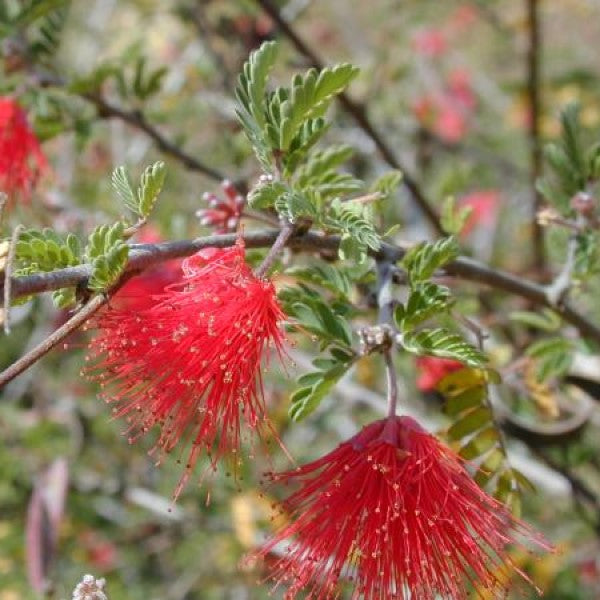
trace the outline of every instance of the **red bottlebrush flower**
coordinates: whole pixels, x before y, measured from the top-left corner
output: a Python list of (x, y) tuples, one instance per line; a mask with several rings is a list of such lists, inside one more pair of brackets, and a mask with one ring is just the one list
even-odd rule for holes
[(5, 192), (10, 196), (19, 195), (26, 201), (30, 199), (31, 192), (40, 174), (47, 169), (47, 161), (41, 149), (39, 142), (27, 121), (27, 116), (25, 112), (16, 101), (8, 97), (0, 97), (0, 191)]
[[(140, 274), (127, 281), (111, 299), (111, 307), (116, 308), (134, 310), (139, 310), (150, 307), (155, 303), (155, 296), (163, 293), (168, 286), (180, 281), (182, 278), (181, 259), (166, 261), (145, 270)], [(143, 244), (154, 244), (162, 241), (162, 237), (157, 229), (146, 225), (138, 234), (136, 241)]]
[(451, 373), (464, 368), (464, 365), (458, 361), (450, 359), (426, 356), (416, 358), (416, 366), (419, 373), (417, 380), (417, 388), (421, 391), (425, 392), (434, 391), (441, 380)]
[(283, 503), (282, 508), (292, 520), (275, 534), (255, 556), (266, 556), (282, 544), (288, 544), (273, 566), (272, 580), (291, 584), (285, 598), (292, 599), (303, 589), (308, 598), (322, 600), (341, 597), (343, 582), (352, 582), (354, 589), (350, 597), (368, 600), (433, 600), (439, 597), (461, 600), (468, 597), (466, 583), (471, 582), (482, 588), (499, 594), (508, 573), (513, 571), (528, 579), (511, 560), (506, 546), (513, 544), (521, 546), (526, 539), (543, 549), (551, 549), (543, 537), (511, 514), (507, 508), (480, 489), (466, 471), (461, 459), (409, 417), (391, 417), (372, 424), (322, 458), (292, 471), (274, 475), (275, 481), (301, 486)]
[(196, 215), (200, 220), (201, 224), (214, 227), (217, 233), (223, 233), (232, 232), (237, 229), (246, 200), (236, 189), (230, 181), (224, 180), (221, 185), (225, 195), (225, 199), (222, 199), (213, 193), (205, 193), (203, 198), (208, 204), (209, 208), (196, 211)]
[(162, 294), (154, 296), (152, 305), (136, 310), (114, 308), (103, 314), (96, 325), (99, 330), (89, 345), (92, 368), (85, 371), (106, 390), (102, 397), (115, 404), (114, 415), (127, 417), (129, 424), (130, 441), (157, 425), (161, 433), (152, 451), (159, 454), (158, 463), (179, 444), (182, 453), (189, 447), (185, 472), (174, 494), (175, 499), (185, 484), (198, 458), (204, 454), (210, 457), (213, 469), (220, 457), (237, 455), (242, 441), (242, 423), (252, 432), (263, 435), (269, 427), (263, 395), (260, 367), (268, 346), (274, 346), (281, 356), (283, 335), (280, 325), (285, 316), (278, 304), (274, 287), (270, 281), (257, 278), (246, 263), (244, 246), (241, 242), (233, 248), (203, 250), (183, 262), (183, 278)]

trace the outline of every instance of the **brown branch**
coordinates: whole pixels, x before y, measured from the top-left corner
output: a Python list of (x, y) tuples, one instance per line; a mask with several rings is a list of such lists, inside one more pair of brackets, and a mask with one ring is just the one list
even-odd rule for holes
[(137, 110), (128, 111), (121, 108), (110, 103), (98, 94), (83, 94), (82, 97), (96, 106), (99, 116), (103, 118), (117, 118), (133, 127), (142, 131), (148, 135), (162, 152), (176, 159), (189, 170), (201, 173), (206, 176), (216, 181), (221, 181), (225, 179), (225, 175), (213, 168), (206, 165), (184, 151), (175, 143), (169, 140), (147, 121), (143, 113)]
[[(600, 343), (600, 326), (590, 321), (567, 302), (556, 307), (548, 300), (546, 287), (523, 279), (504, 271), (498, 270), (469, 257), (460, 257), (447, 265), (444, 270), (447, 274), (525, 298), (534, 304), (551, 308), (567, 322), (573, 325), (583, 336)], [(191, 255), (205, 247), (231, 247), (238, 238), (238, 234), (222, 234), (187, 240), (165, 242), (157, 244), (135, 244), (131, 246), (130, 256), (126, 271), (139, 271), (167, 260)], [(45, 273), (40, 273), (12, 279), (12, 298), (84, 284), (91, 273), (90, 265), (82, 265)], [(290, 247), (303, 251), (337, 250), (340, 242), (339, 236), (310, 232), (292, 237), (287, 241)], [(271, 247), (280, 233), (278, 228), (247, 233), (243, 237), (248, 248), (260, 248)], [(383, 243), (379, 251), (372, 253), (375, 258), (396, 262), (403, 258), (410, 246), (401, 246)], [(4, 287), (0, 281), (0, 292)]]
[[(365, 106), (355, 101), (347, 93), (342, 93), (337, 98), (344, 109), (356, 122), (359, 126), (371, 139), (388, 165), (395, 169), (401, 170), (403, 174), (403, 182), (435, 231), (437, 233), (443, 233), (437, 212), (431, 205), (415, 179), (402, 164), (369, 119)], [(283, 18), (278, 9), (270, 0), (255, 0), (278, 26), (280, 30), (292, 43), (299, 52), (307, 59), (311, 66), (319, 69), (323, 69), (323, 62), (318, 56), (296, 32), (290, 24)]]
[(541, 100), (540, 95), (540, 54), (542, 41), (539, 19), (539, 0), (526, 0), (527, 10), (528, 41), (527, 60), (527, 92), (529, 107), (529, 134), (530, 156), (530, 182), (532, 197), (532, 205), (531, 224), (533, 235), (534, 267), (541, 272), (544, 268), (545, 260), (543, 229), (537, 219), (537, 213), (543, 206), (543, 197), (537, 189), (537, 181), (542, 173), (543, 158), (540, 137)]
[(0, 389), (31, 366), (82, 325), (108, 301), (108, 295), (96, 295), (76, 313), (64, 324), (38, 345), (11, 365), (0, 374)]

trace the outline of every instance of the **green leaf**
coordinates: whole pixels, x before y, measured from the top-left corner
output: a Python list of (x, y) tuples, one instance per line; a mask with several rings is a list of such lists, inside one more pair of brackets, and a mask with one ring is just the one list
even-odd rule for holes
[(449, 439), (454, 441), (459, 440), (477, 431), (487, 424), (491, 422), (492, 418), (491, 411), (486, 407), (482, 406), (474, 409), (464, 415), (449, 428), (447, 435)]
[(536, 359), (536, 373), (540, 381), (544, 381), (551, 377), (561, 377), (567, 373), (572, 363), (575, 346), (573, 341), (560, 337), (552, 337), (539, 340), (528, 347), (525, 353), (529, 356)]
[(344, 202), (336, 199), (331, 203), (329, 212), (323, 220), (324, 226), (331, 231), (342, 233), (339, 255), (343, 259), (356, 258), (360, 264), (365, 260), (368, 249), (376, 251), (380, 248), (381, 240), (375, 229), (371, 208), (367, 205), (352, 201)]
[(562, 325), (562, 321), (559, 315), (549, 308), (543, 308), (537, 312), (523, 311), (514, 311), (509, 314), (509, 319), (540, 330), (551, 332), (557, 331)]
[(577, 104), (573, 103), (566, 106), (561, 113), (562, 137), (562, 142), (565, 154), (568, 158), (569, 162), (572, 166), (574, 172), (578, 173), (583, 183), (586, 181), (588, 175), (587, 171), (587, 167), (582, 146), (582, 134), (579, 121), (579, 115), (580, 109)]
[(585, 279), (600, 273), (600, 239), (596, 231), (586, 231), (576, 236), (575, 272), (577, 279)]
[(348, 300), (352, 289), (352, 280), (347, 270), (335, 266), (327, 263), (318, 263), (309, 267), (293, 266), (285, 270), (287, 274), (307, 282), (316, 284), (332, 292), (338, 297)]
[(138, 206), (137, 213), (144, 218), (149, 216), (162, 189), (166, 174), (166, 167), (164, 161), (157, 161), (152, 165), (147, 167), (142, 174), (140, 180), (140, 184), (138, 188)]
[(422, 242), (409, 250), (403, 259), (402, 263), (408, 274), (411, 286), (428, 279), (433, 275), (435, 271), (454, 259), (458, 256), (460, 250), (456, 239), (452, 236), (432, 242)]
[(282, 183), (278, 181), (267, 181), (260, 183), (252, 189), (248, 195), (248, 202), (249, 206), (255, 209), (265, 209), (273, 207), (280, 196), (287, 192), (288, 188)]
[(68, 234), (66, 240), (52, 230), (47, 228), (42, 231), (32, 230), (26, 230), (20, 236), (16, 246), (16, 259), (21, 267), (36, 264), (36, 270), (45, 272), (80, 264), (81, 260), (81, 252), (77, 238), (72, 234)]
[(279, 135), (278, 149), (286, 152), (290, 147), (302, 124), (309, 119), (317, 117), (322, 117), (329, 103), (334, 96), (342, 92), (358, 73), (358, 69), (348, 64), (344, 64), (324, 69), (319, 73), (314, 69), (310, 69), (304, 76), (296, 75), (293, 79), (288, 98), (280, 104), (280, 119), (278, 123)]
[(127, 263), (129, 246), (123, 241), (124, 225), (121, 221), (111, 225), (100, 225), (90, 234), (85, 252), (87, 259), (92, 264), (92, 271), (88, 283), (88, 289), (95, 291), (106, 291), (119, 279)]
[(459, 394), (448, 398), (443, 411), (450, 417), (455, 417), (475, 407), (482, 406), (485, 399), (485, 389), (482, 385), (474, 388), (468, 389)]
[(276, 42), (269, 41), (263, 43), (258, 49), (251, 53), (249, 58), (244, 65), (238, 80), (238, 86), (236, 90), (236, 96), (240, 105), (236, 112), (239, 119), (260, 163), (267, 172), (271, 172), (273, 167), (271, 163), (271, 148), (267, 138), (266, 103), (265, 93), (268, 76), (275, 62), (278, 47)]
[(291, 405), (289, 411), (290, 417), (295, 421), (299, 421), (313, 412), (333, 387), (347, 371), (357, 358), (353, 352), (344, 352), (337, 349), (332, 349), (330, 357), (315, 360), (312, 364), (320, 370), (300, 376), (298, 382), (301, 387), (292, 394), (290, 398)]
[(276, 198), (275, 203), (275, 209), (279, 216), (294, 223), (301, 217), (317, 218), (319, 215), (317, 208), (311, 201), (307, 195), (291, 190), (287, 190)]
[(469, 206), (465, 206), (461, 208), (457, 208), (456, 205), (455, 198), (451, 196), (444, 201), (440, 218), (440, 223), (444, 232), (450, 235), (454, 235), (459, 234), (462, 230), (473, 211), (473, 207)]
[(312, 154), (306, 164), (298, 170), (298, 181), (309, 180), (314, 177), (319, 177), (323, 174), (329, 172), (334, 171), (353, 156), (353, 148), (345, 144), (341, 145), (332, 146), (324, 150), (317, 151)]
[(500, 447), (496, 447), (490, 452), (482, 463), (474, 477), (475, 482), (482, 488), (492, 479), (499, 469), (506, 461), (506, 456)]
[(403, 176), (401, 171), (397, 170), (390, 170), (379, 177), (375, 180), (370, 189), (371, 192), (379, 192), (381, 199), (386, 199), (394, 193), (402, 181)]
[(128, 177), (127, 172), (124, 166), (118, 166), (113, 172), (111, 180), (113, 188), (125, 207), (136, 215), (139, 215), (139, 204), (135, 196)]
[[(579, 107), (575, 104), (570, 104), (565, 107), (561, 114), (562, 133), (559, 143), (547, 144), (544, 149), (544, 155), (550, 167), (548, 175), (542, 180), (537, 183), (537, 188), (549, 202), (553, 204), (563, 215), (568, 216), (573, 212), (570, 203), (572, 196), (579, 191), (585, 190), (588, 180), (593, 174), (590, 168), (594, 166), (586, 155), (583, 145), (583, 137), (579, 120)], [(591, 156), (595, 153), (592, 147)]]
[(449, 310), (454, 301), (447, 287), (434, 284), (430, 282), (424, 282), (414, 287), (409, 296), (406, 306), (400, 304), (396, 307), (394, 315), (395, 321), (400, 330), (407, 332), (419, 324), (433, 317)]
[(459, 454), (467, 460), (472, 460), (486, 453), (498, 444), (500, 437), (498, 430), (494, 426), (490, 427), (487, 427), (479, 432), (465, 445), (461, 448)]
[(106, 254), (99, 256), (92, 261), (92, 271), (88, 283), (88, 288), (93, 291), (100, 292), (108, 290), (121, 276), (127, 263), (128, 257), (129, 245), (117, 241)]
[(61, 289), (54, 291), (52, 295), (53, 302), (56, 307), (60, 309), (64, 309), (68, 308), (72, 306), (76, 303), (76, 292), (75, 288), (61, 288)]
[(279, 297), (282, 302), (287, 313), (297, 319), (302, 327), (317, 336), (323, 348), (332, 343), (341, 346), (347, 352), (352, 343), (352, 331), (348, 322), (343, 315), (336, 311), (336, 304), (330, 306), (328, 301), (319, 293), (301, 284), (293, 288), (287, 288), (280, 293)]
[(419, 355), (427, 355), (455, 359), (471, 367), (479, 368), (483, 366), (487, 360), (486, 356), (481, 352), (463, 339), (460, 335), (443, 328), (437, 329), (425, 329), (415, 332), (410, 332), (400, 337), (400, 341), (402, 345), (407, 351)]

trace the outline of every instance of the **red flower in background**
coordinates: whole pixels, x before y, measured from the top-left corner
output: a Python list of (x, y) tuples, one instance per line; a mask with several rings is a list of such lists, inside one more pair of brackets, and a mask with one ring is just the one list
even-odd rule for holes
[(460, 69), (454, 69), (450, 73), (441, 93), (431, 94), (426, 94), (418, 98), (413, 104), (413, 113), (420, 123), (442, 140), (451, 144), (460, 142), (468, 132), (469, 120), (476, 106), (476, 97), (470, 83), (470, 77), (467, 71)]
[(498, 191), (494, 190), (477, 190), (463, 197), (458, 203), (460, 207), (471, 207), (472, 211), (465, 224), (461, 233), (463, 237), (468, 235), (477, 226), (482, 225), (487, 227), (491, 227), (495, 224), (500, 201), (500, 195)]
[(273, 565), (272, 579), (290, 585), (286, 598), (293, 598), (303, 589), (308, 597), (321, 600), (341, 597), (340, 583), (351, 581), (355, 587), (352, 597), (366, 600), (451, 598), (461, 600), (470, 596), (465, 584), (470, 581), (487, 590), (498, 593), (502, 590), (503, 575), (514, 571), (528, 579), (511, 561), (506, 547), (511, 544), (522, 545), (526, 538), (542, 549), (551, 549), (544, 539), (526, 524), (514, 518), (507, 508), (480, 489), (464, 469), (461, 459), (409, 417), (394, 417), (375, 422), (322, 458), (292, 471), (274, 475), (274, 481), (301, 486), (283, 503), (282, 508), (291, 519), (256, 555), (265, 556), (282, 543), (288, 543), (288, 547)]
[(47, 169), (47, 161), (41, 149), (39, 142), (29, 124), (25, 112), (16, 101), (8, 97), (0, 97), (0, 191), (4, 192), (11, 196), (19, 195), (25, 201), (29, 200), (33, 188), (40, 174)]
[(427, 28), (415, 33), (412, 40), (412, 45), (415, 51), (422, 55), (430, 57), (437, 57), (446, 53), (448, 47), (446, 37), (443, 30), (433, 27), (431, 28)]
[(246, 263), (244, 246), (241, 242), (233, 248), (203, 250), (183, 262), (183, 276), (181, 281), (168, 287), (163, 294), (155, 295), (151, 305), (135, 310), (114, 308), (103, 314), (96, 324), (98, 332), (89, 345), (92, 368), (87, 370), (88, 375), (107, 390), (103, 395), (107, 401), (116, 404), (115, 415), (127, 417), (132, 441), (156, 425), (160, 427), (160, 435), (153, 451), (159, 454), (159, 462), (180, 443), (182, 454), (189, 446), (185, 472), (174, 494), (175, 499), (187, 481), (198, 458), (204, 454), (210, 457), (213, 469), (221, 456), (238, 454), (242, 440), (242, 422), (252, 431), (262, 435), (268, 425), (260, 371), (261, 361), (269, 346), (274, 346), (281, 356), (283, 337), (280, 325), (284, 315), (278, 304), (274, 287), (270, 281), (257, 278)]
[(419, 373), (417, 380), (417, 387), (421, 392), (436, 391), (437, 386), (442, 379), (451, 373), (464, 368), (464, 365), (458, 361), (450, 359), (426, 356), (416, 358), (416, 366)]
[(467, 120), (465, 112), (455, 101), (450, 95), (444, 95), (437, 99), (436, 105), (437, 113), (433, 128), (434, 133), (441, 139), (446, 142), (451, 144), (460, 142), (464, 138), (467, 133)]
[(476, 105), (476, 97), (471, 84), (471, 77), (468, 71), (462, 68), (455, 68), (448, 73), (447, 82), (447, 86), (450, 97), (457, 103), (468, 110), (474, 109)]

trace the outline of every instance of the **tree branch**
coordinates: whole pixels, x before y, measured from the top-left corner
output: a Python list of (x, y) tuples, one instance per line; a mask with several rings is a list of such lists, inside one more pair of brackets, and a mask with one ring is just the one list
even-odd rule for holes
[(532, 197), (532, 207), (531, 224), (533, 232), (534, 265), (538, 270), (543, 270), (545, 262), (544, 241), (543, 229), (537, 219), (537, 214), (543, 204), (543, 197), (537, 189), (537, 182), (542, 172), (542, 147), (540, 141), (540, 116), (541, 110), (540, 87), (540, 65), (541, 33), (539, 21), (539, 0), (526, 0), (527, 8), (528, 43), (527, 60), (527, 92), (529, 107), (529, 133), (530, 155), (530, 182)]
[[(534, 304), (551, 308), (566, 321), (574, 326), (582, 335), (600, 344), (600, 326), (590, 321), (567, 302), (555, 307), (548, 299), (546, 287), (494, 268), (468, 257), (460, 257), (447, 265), (444, 270), (447, 274), (525, 298)], [(132, 244), (126, 271), (142, 270), (170, 259), (192, 255), (199, 250), (209, 247), (228, 247), (234, 245), (239, 234), (222, 234), (187, 240), (165, 242), (157, 244)], [(17, 298), (27, 295), (84, 284), (91, 273), (91, 265), (84, 264), (47, 273), (40, 273), (12, 279), (12, 297)], [(337, 250), (340, 242), (340, 236), (309, 232), (291, 237), (287, 242), (290, 247), (303, 251)], [(243, 238), (248, 248), (263, 248), (272, 246), (280, 232), (277, 228), (246, 233)], [(374, 258), (396, 262), (402, 259), (410, 247), (383, 243), (379, 251), (373, 253)], [(0, 293), (4, 286), (0, 281)]]
[(186, 153), (176, 144), (165, 137), (153, 126), (147, 121), (143, 113), (138, 110), (127, 111), (110, 103), (98, 94), (83, 94), (82, 97), (96, 106), (99, 116), (103, 118), (117, 118), (133, 127), (142, 131), (148, 135), (162, 152), (176, 159), (189, 170), (201, 173), (206, 176), (216, 181), (222, 181), (227, 177), (215, 169), (204, 164), (191, 155)]
[(108, 295), (101, 294), (94, 297), (77, 312), (64, 324), (56, 330), (47, 338), (25, 355), (20, 358), (6, 369), (0, 373), (0, 389), (36, 362), (82, 325), (108, 301)]
[[(388, 165), (395, 169), (401, 170), (403, 174), (403, 182), (437, 234), (443, 233), (437, 212), (431, 205), (415, 179), (400, 162), (394, 153), (368, 118), (365, 106), (355, 101), (346, 93), (342, 93), (337, 98), (344, 109), (356, 122), (359, 126), (371, 139)], [(256, 0), (257, 4), (269, 15), (278, 26), (280, 30), (292, 43), (295, 47), (308, 61), (313, 68), (323, 69), (323, 63), (317, 55), (296, 32), (287, 20), (283, 18), (278, 9), (270, 0)]]

